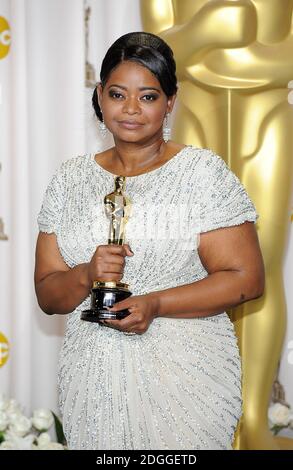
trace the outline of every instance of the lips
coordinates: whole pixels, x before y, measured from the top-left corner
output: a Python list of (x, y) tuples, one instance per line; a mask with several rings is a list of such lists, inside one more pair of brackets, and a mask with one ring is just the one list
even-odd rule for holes
[(122, 127), (123, 127), (127, 129), (136, 129), (144, 125), (136, 121), (118, 121), (118, 124)]

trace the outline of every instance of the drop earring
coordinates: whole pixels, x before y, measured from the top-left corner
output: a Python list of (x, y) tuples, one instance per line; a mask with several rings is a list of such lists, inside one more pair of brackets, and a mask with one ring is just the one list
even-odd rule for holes
[(169, 119), (170, 113), (167, 113), (165, 117), (165, 120), (163, 130), (163, 138), (165, 142), (169, 142), (167, 141), (170, 140), (171, 134), (171, 130), (169, 126)]
[(107, 128), (104, 122), (105, 121), (99, 121), (99, 131), (102, 138), (103, 139), (105, 139), (107, 135)]

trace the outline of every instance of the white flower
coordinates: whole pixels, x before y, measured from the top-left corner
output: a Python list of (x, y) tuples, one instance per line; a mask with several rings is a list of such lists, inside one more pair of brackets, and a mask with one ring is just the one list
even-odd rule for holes
[(55, 442), (51, 442), (46, 446), (41, 448), (41, 450), (64, 450), (64, 449), (63, 445)]
[[(54, 422), (54, 417), (51, 411), (47, 409), (38, 409), (34, 411), (31, 419), (27, 418), (23, 413), (17, 401), (13, 399), (8, 400), (4, 395), (0, 394), (0, 434), (2, 442), (0, 445), (0, 450), (63, 450), (65, 449), (63, 445), (56, 442), (52, 442), (49, 434), (43, 431), (48, 430)], [(60, 425), (62, 426), (58, 418), (56, 418)]]
[(7, 406), (6, 411), (8, 414), (22, 414), (22, 412), (19, 405), (15, 399), (9, 399), (8, 402)]
[(0, 410), (0, 432), (4, 432), (7, 427), (9, 423), (9, 418), (6, 412)]
[(34, 449), (37, 450), (64, 450), (64, 449), (63, 445), (55, 442), (51, 442), (51, 439), (48, 433), (42, 433), (37, 439), (37, 445), (34, 445)]
[(7, 450), (32, 450), (33, 448), (33, 441), (35, 440), (35, 436), (33, 434), (29, 434), (24, 437), (15, 434), (10, 430), (6, 432), (5, 441), (1, 444), (0, 448), (3, 449), (3, 448)]
[(39, 448), (47, 446), (51, 441), (51, 438), (49, 434), (47, 433), (41, 433), (37, 439), (37, 444)]
[(6, 411), (8, 417), (9, 423), (12, 424), (15, 422), (17, 422), (18, 419), (24, 415), (19, 411), (16, 411), (14, 412), (7, 413)]
[(20, 415), (15, 414), (11, 420), (11, 416), (10, 418), (10, 423), (9, 430), (13, 432), (15, 434), (20, 437), (24, 436), (30, 431), (31, 427), (31, 420), (26, 417), (26, 416), (19, 414)]
[(51, 411), (47, 409), (38, 409), (34, 411), (32, 419), (33, 426), (38, 430), (41, 431), (48, 430), (52, 425), (54, 421), (54, 419)]
[(23, 416), (23, 414), (19, 406), (15, 401), (16, 400), (9, 400), (8, 403), (8, 405), (6, 409), (6, 412), (8, 416), (9, 422), (12, 424), (16, 421), (21, 417)]
[(3, 441), (0, 445), (0, 450), (14, 450), (14, 445), (12, 441)]
[(287, 427), (290, 421), (290, 417), (291, 413), (289, 408), (279, 403), (275, 403), (269, 407), (268, 413), (269, 419), (273, 426), (274, 425)]

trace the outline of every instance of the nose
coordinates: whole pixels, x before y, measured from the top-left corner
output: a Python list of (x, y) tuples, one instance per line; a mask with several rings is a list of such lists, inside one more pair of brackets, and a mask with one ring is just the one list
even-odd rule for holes
[(138, 99), (135, 97), (129, 97), (124, 101), (123, 112), (124, 112), (130, 115), (136, 114), (140, 113), (140, 105)]

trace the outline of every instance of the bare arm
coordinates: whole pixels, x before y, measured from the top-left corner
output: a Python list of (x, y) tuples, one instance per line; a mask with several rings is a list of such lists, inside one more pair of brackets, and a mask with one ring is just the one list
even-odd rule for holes
[(188, 318), (203, 317), (213, 315), (252, 299), (258, 298), (263, 294), (264, 286), (264, 270), (263, 261), (255, 228), (253, 223), (247, 222), (238, 226), (220, 229), (201, 234), (199, 253), (202, 263), (209, 275), (204, 279), (191, 284), (148, 294), (158, 301), (158, 316), (164, 316), (176, 318)]
[(35, 288), (38, 302), (42, 310), (48, 314), (66, 314), (73, 311), (89, 294), (92, 284), (95, 279), (104, 280), (121, 280), (123, 275), (124, 263), (124, 257), (127, 255), (132, 256), (132, 254), (128, 249), (127, 245), (121, 246), (102, 245), (98, 246), (90, 262), (81, 264), (73, 268), (68, 267), (62, 258), (58, 248), (56, 236), (54, 233), (48, 234), (40, 232), (38, 237), (36, 249), (35, 272)]
[(36, 249), (35, 276), (35, 288), (38, 301), (41, 308), (45, 313), (52, 314), (65, 314), (74, 310), (88, 295), (91, 287), (87, 273), (87, 264), (82, 264), (70, 269), (63, 260), (58, 248), (55, 234), (47, 234), (40, 232), (38, 237)]

